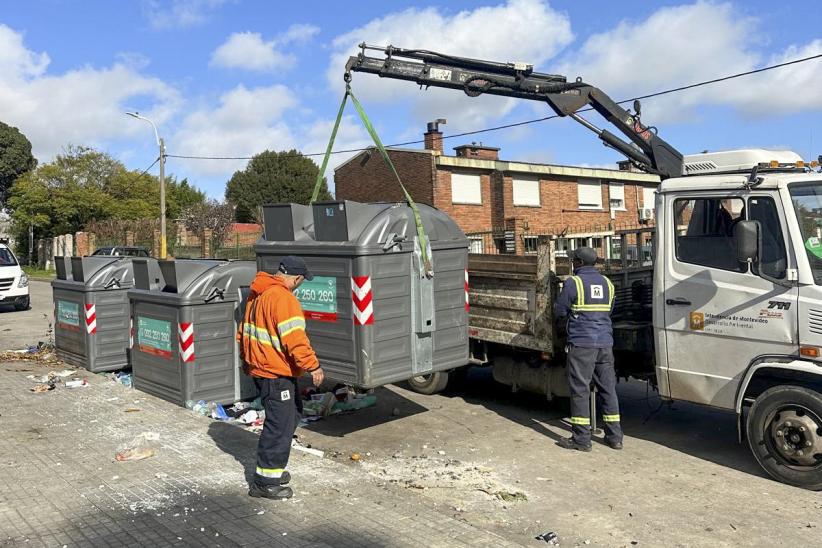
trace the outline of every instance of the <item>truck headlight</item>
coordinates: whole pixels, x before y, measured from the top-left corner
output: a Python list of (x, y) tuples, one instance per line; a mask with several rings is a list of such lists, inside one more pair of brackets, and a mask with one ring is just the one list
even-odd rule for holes
[(19, 281), (18, 286), (20, 288), (28, 287), (29, 283), (29, 281), (28, 277), (26, 273), (22, 273)]

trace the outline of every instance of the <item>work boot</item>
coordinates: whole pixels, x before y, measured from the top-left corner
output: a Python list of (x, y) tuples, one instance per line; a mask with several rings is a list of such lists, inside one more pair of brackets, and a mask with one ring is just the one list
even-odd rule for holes
[(623, 443), (622, 441), (610, 440), (606, 440), (606, 444), (612, 449), (617, 450), (622, 450), (623, 448)]
[(556, 442), (556, 445), (562, 448), (572, 450), (576, 450), (586, 452), (591, 452), (592, 448), (590, 444), (586, 445), (577, 442), (572, 438), (563, 438)]
[(291, 498), (293, 494), (292, 488), (279, 485), (260, 485), (256, 483), (252, 483), (249, 490), (249, 496), (256, 498), (266, 498), (276, 500), (283, 500)]

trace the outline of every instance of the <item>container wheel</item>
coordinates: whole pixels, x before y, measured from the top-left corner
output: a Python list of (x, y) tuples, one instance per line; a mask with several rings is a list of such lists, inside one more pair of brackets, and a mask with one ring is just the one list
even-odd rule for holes
[(415, 376), (407, 381), (413, 391), (421, 394), (432, 395), (443, 391), (447, 386), (449, 378), (449, 372), (435, 372), (430, 374)]
[(774, 478), (782, 482), (814, 491), (822, 491), (822, 395), (811, 389), (795, 386), (778, 386), (769, 389), (757, 397), (748, 415), (747, 432), (750, 448), (760, 465)]

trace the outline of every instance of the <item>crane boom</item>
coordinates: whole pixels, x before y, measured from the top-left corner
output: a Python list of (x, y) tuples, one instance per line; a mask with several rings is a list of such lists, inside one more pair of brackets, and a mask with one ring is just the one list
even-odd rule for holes
[[(350, 57), (346, 65), (345, 80), (350, 81), (352, 71), (376, 74), (380, 77), (412, 81), (422, 86), (430, 86), (461, 90), (471, 97), (488, 94), (547, 102), (558, 116), (570, 117), (597, 134), (604, 144), (618, 150), (645, 171), (657, 174), (663, 179), (683, 175), (683, 158), (681, 153), (657, 135), (654, 128), (643, 125), (640, 119), (639, 104), (635, 101), (635, 114), (623, 108), (599, 89), (580, 80), (568, 82), (565, 76), (535, 72), (532, 65), (521, 63), (503, 63), (460, 57), (424, 50), (412, 50), (393, 47), (377, 47), (361, 44), (361, 53)], [(578, 110), (589, 105), (629, 139), (630, 143), (608, 131), (597, 127), (579, 115)], [(366, 50), (380, 50), (385, 55), (381, 58), (366, 56)]]

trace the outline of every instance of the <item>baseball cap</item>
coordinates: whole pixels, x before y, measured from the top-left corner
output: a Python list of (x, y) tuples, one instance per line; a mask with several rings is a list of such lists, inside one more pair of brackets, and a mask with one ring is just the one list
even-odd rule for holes
[(575, 259), (581, 261), (583, 265), (590, 266), (594, 265), (597, 260), (597, 254), (595, 250), (589, 247), (582, 247), (572, 251), (571, 258), (573, 260)]
[(309, 281), (313, 279), (313, 275), (312, 275), (303, 259), (296, 256), (290, 255), (282, 258), (280, 262), (279, 271), (285, 274), (295, 276), (302, 275), (305, 279)]

